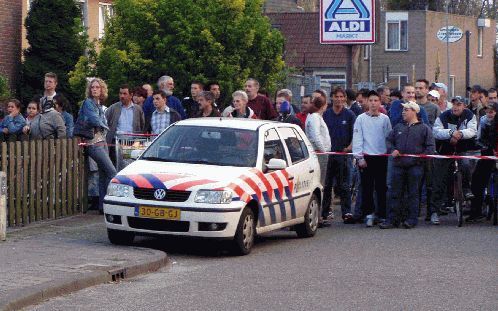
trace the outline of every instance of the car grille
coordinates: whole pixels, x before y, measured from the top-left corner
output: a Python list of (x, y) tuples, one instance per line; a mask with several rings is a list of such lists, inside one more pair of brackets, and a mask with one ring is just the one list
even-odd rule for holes
[(132, 228), (138, 229), (158, 231), (173, 232), (189, 232), (189, 221), (177, 221), (157, 219), (153, 219), (132, 217), (127, 217), (129, 226)]
[(134, 188), (134, 196), (138, 199), (158, 201), (177, 202), (183, 202), (187, 201), (192, 191), (166, 190), (166, 194), (165, 199), (159, 200), (154, 197), (154, 192), (158, 189), (138, 188)]

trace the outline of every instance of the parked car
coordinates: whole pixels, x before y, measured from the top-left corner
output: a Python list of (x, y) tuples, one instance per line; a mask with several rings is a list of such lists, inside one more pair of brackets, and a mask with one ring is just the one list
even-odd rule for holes
[(222, 239), (231, 239), (235, 251), (240, 254), (248, 254), (254, 246), (255, 235), (291, 226), (301, 238), (315, 236), (319, 220), (322, 189), (318, 159), (310, 143), (299, 126), (269, 121), (215, 118), (185, 120), (173, 124), (157, 137), (138, 159), (120, 172), (110, 183), (104, 203), (104, 210), (109, 240), (115, 244), (132, 244), (135, 235), (148, 234), (200, 237)]

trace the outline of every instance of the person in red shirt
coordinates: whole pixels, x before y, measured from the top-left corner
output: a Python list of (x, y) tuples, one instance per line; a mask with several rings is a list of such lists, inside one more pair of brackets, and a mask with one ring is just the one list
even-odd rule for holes
[(306, 122), (307, 117), (309, 112), (309, 109), (311, 105), (311, 97), (310, 95), (306, 95), (302, 97), (301, 102), (301, 110), (300, 112), (296, 114), (296, 117), (301, 120), (302, 126), (304, 131), (304, 126)]
[(258, 118), (264, 120), (273, 120), (277, 118), (277, 113), (271, 103), (269, 99), (263, 96), (258, 94), (259, 88), (260, 86), (258, 81), (251, 78), (246, 81), (245, 86), (245, 92), (247, 93), (249, 100), (247, 106), (252, 109)]

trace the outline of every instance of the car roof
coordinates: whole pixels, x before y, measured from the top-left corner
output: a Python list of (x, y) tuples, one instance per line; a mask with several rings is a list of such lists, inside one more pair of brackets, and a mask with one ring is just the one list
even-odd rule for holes
[(228, 118), (211, 117), (207, 118), (196, 118), (179, 121), (174, 125), (189, 126), (201, 126), (214, 127), (233, 128), (251, 130), (256, 130), (263, 125), (272, 124), (276, 125), (282, 123), (273, 121), (251, 119), (237, 118)]

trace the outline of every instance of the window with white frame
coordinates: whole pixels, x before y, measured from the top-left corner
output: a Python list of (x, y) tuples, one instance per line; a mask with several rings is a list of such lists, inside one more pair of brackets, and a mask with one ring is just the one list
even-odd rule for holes
[(385, 51), (408, 51), (408, 12), (386, 12), (386, 22), (385, 26), (386, 32), (386, 38)]
[(108, 3), (99, 3), (99, 39), (104, 37), (105, 32), (105, 28), (113, 14), (114, 14), (112, 4)]
[(76, 4), (79, 8), (81, 12), (81, 20), (84, 28), (86, 29), (87, 27), (86, 22), (86, 18), (85, 18), (87, 13), (86, 10), (85, 0), (77, 0), (76, 3)]
[(455, 77), (454, 75), (450, 75), (449, 80), (450, 78), (449, 83), (448, 96), (449, 98), (453, 98), (455, 95)]
[(390, 80), (394, 80), (397, 84), (397, 88), (400, 90), (402, 90), (404, 86), (408, 84), (408, 75), (406, 74), (390, 74)]
[(363, 48), (363, 59), (365, 60), (369, 60), (370, 56), (370, 47), (372, 46), (368, 45), (364, 45)]
[(482, 57), (483, 55), (483, 29), (482, 27), (478, 27), (477, 42), (477, 55), (478, 57)]

